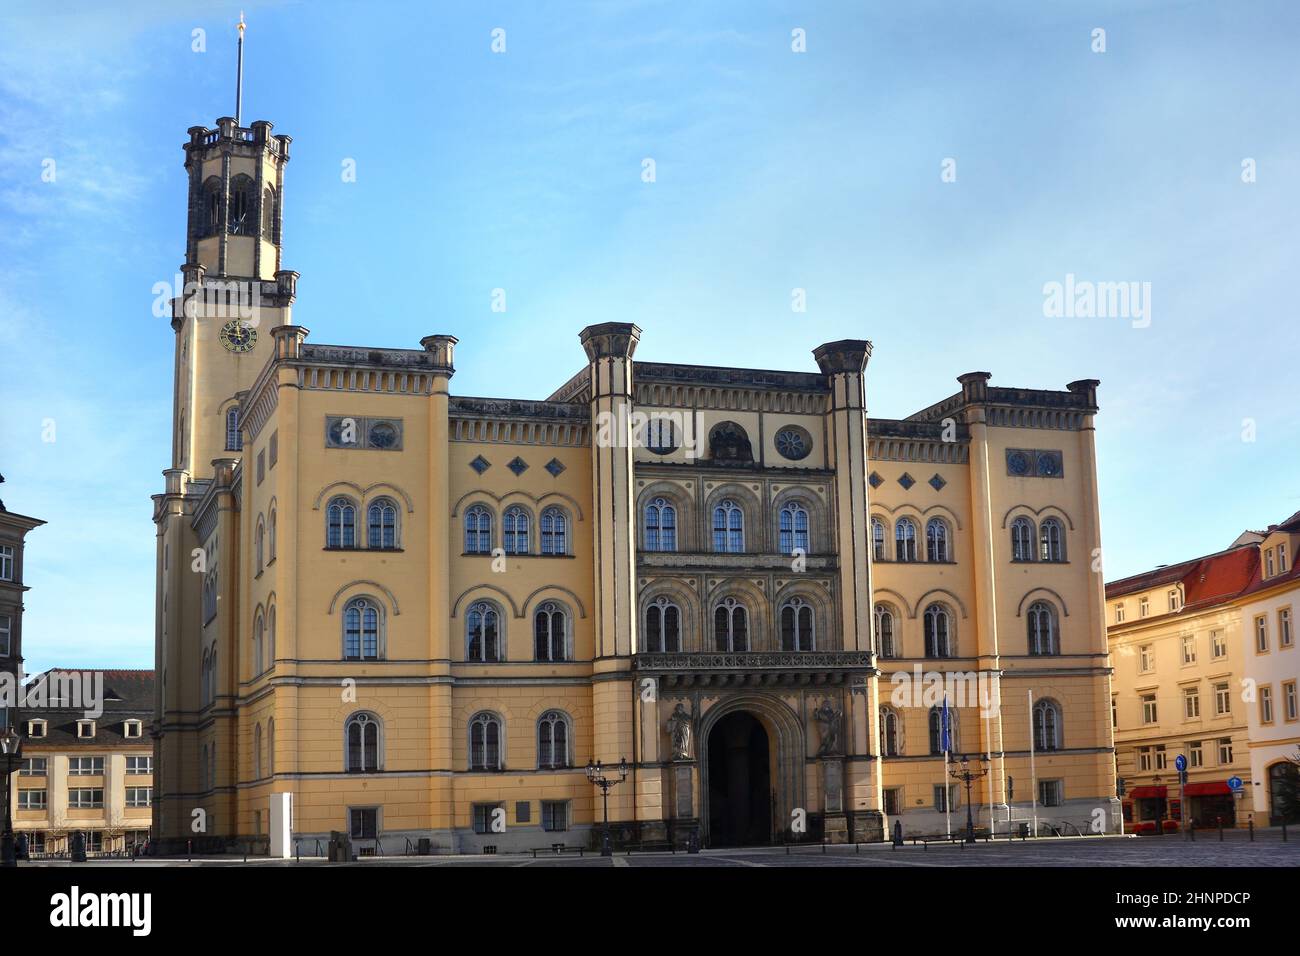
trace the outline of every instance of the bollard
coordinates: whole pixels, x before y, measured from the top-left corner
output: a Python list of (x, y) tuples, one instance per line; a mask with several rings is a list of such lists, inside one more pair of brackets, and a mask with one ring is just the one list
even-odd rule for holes
[(1221, 816), (1218, 820), (1218, 825), (1219, 841), (1222, 842), (1224, 841), (1224, 835), (1222, 819)]
[(187, 862), (192, 862), (192, 840), (187, 840)]
[(1249, 821), (1249, 837), (1251, 842), (1254, 842), (1255, 836), (1255, 829), (1253, 820), (1253, 816)]
[(295, 841), (295, 862), (300, 864), (300, 841)]

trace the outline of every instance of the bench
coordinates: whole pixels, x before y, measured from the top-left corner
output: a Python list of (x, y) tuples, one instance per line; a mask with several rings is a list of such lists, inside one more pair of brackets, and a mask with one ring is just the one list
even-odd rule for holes
[(560, 855), (576, 852), (580, 857), (584, 855), (585, 847), (581, 846), (567, 846), (563, 844), (552, 844), (548, 847), (534, 848), (531, 850), (533, 858), (537, 858), (538, 853), (550, 853), (556, 855)]

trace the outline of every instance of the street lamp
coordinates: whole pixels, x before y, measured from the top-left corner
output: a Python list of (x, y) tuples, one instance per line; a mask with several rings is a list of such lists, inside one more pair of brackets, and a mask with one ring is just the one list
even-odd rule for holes
[(608, 795), (609, 789), (625, 780), (629, 771), (625, 758), (621, 757), (616, 769), (620, 775), (617, 780), (605, 777), (605, 769), (601, 761), (589, 761), (586, 767), (586, 774), (589, 781), (600, 788), (602, 793), (604, 809), (604, 828), (601, 844), (601, 856), (612, 856), (612, 843), (609, 830), (608, 801)]
[(0, 835), (0, 867), (17, 867), (11, 809), (12, 797), (11, 777), (17, 764), (21, 761), (22, 740), (16, 728), (8, 727), (0, 738), (0, 756), (3, 760), (4, 792), (4, 822), (3, 831)]
[(959, 767), (948, 770), (950, 776), (965, 783), (966, 793), (966, 835), (965, 842), (969, 844), (975, 844), (974, 828), (972, 813), (972, 785), (974, 781), (982, 778), (989, 773), (989, 767), (984, 766), (984, 758), (982, 754), (978, 757), (981, 769), (977, 771), (971, 771), (968, 757), (964, 753), (960, 758)]

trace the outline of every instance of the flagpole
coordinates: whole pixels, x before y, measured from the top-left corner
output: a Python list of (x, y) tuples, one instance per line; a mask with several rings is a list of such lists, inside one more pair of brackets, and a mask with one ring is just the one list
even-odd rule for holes
[(944, 798), (947, 838), (951, 840), (951, 794), (949, 770), (950, 733), (949, 722), (949, 713), (947, 696), (945, 691), (942, 714), (942, 741), (944, 749), (944, 776), (943, 783), (945, 790)]
[(242, 127), (242, 76), (244, 33), (246, 26), (244, 20), (243, 11), (240, 12), (240, 20), (237, 26), (238, 32), (238, 54), (236, 104), (235, 119), (237, 128)]
[(1035, 744), (1033, 722), (1033, 710), (1034, 702), (1032, 689), (1028, 691), (1028, 697), (1029, 702), (1030, 756), (1031, 784), (1033, 834), (1037, 838), (1037, 799), (1035, 759)]

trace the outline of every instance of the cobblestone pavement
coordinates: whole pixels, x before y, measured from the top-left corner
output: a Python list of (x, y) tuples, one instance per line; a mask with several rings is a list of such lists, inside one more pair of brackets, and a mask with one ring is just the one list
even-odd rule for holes
[[(910, 845), (896, 850), (888, 845), (836, 846), (772, 847), (708, 850), (699, 854), (635, 853), (603, 858), (596, 854), (556, 856), (547, 855), (457, 856), (371, 858), (340, 866), (386, 865), (432, 867), (463, 866), (517, 867), (839, 867), (1168, 867), (1300, 866), (1300, 832), (1291, 833), (1289, 841), (1282, 841), (1280, 831), (1260, 831), (1253, 843), (1245, 832), (1227, 832), (1222, 843), (1215, 832), (1200, 833), (1192, 843), (1181, 837), (1125, 837), (1049, 838), (1027, 841), (980, 843), (973, 846), (933, 844), (928, 848)], [(83, 866), (196, 866), (213, 867), (245, 865), (241, 856), (195, 858), (192, 863), (182, 859), (93, 860)], [(253, 857), (248, 860), (248, 866), (326, 866), (323, 860), (280, 861)], [(66, 866), (68, 861), (38, 861), (20, 866)]]

